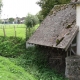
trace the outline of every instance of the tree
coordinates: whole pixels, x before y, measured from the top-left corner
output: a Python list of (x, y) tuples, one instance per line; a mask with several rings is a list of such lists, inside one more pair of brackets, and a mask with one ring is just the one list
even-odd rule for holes
[(38, 11), (40, 12), (35, 15), (38, 17), (40, 24), (43, 20), (43, 14), (42, 16), (41, 11)]
[(2, 4), (2, 0), (0, 0), (0, 20), (1, 18), (1, 8), (3, 5)]
[(54, 5), (60, 4), (69, 3), (71, 1), (69, 0), (40, 0), (40, 1), (36, 3), (42, 8), (41, 13), (43, 16), (43, 18), (45, 18), (53, 7), (54, 7)]
[(9, 23), (11, 23), (12, 24), (14, 20), (14, 18), (9, 18)]
[(2, 4), (2, 0), (0, 0), (0, 17), (1, 15), (1, 10)]
[(28, 14), (28, 16), (26, 16), (25, 23), (26, 26), (28, 27), (32, 27), (39, 23), (39, 21), (38, 17), (34, 15)]
[(39, 20), (37, 16), (36, 15), (32, 15), (32, 26), (34, 26), (39, 23)]
[(0, 18), (0, 24), (2, 24), (2, 20)]
[[(28, 14), (28, 16), (26, 16), (25, 23), (26, 27), (27, 25), (26, 30), (26, 38), (30, 38), (28, 37), (32, 34), (31, 30), (31, 27), (34, 27), (37, 23), (38, 25), (39, 21), (38, 17), (34, 15)], [(27, 30), (28, 28), (28, 32)], [(29, 31), (29, 35), (28, 33)], [(28, 34), (28, 35), (27, 36), (27, 34)]]

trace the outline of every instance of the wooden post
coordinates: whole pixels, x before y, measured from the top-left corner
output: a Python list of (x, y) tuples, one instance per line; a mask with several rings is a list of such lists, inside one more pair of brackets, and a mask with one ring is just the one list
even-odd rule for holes
[(15, 36), (16, 38), (16, 30), (14, 25), (14, 30)]
[(3, 25), (3, 31), (5, 37), (6, 35), (6, 34), (4, 26)]
[(28, 34), (27, 30), (27, 26), (26, 29), (26, 41), (27, 39), (27, 32)]

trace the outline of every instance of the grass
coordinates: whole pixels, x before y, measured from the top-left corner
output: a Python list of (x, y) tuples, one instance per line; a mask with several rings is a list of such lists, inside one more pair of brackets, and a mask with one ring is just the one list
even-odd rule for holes
[[(4, 24), (0, 24), (0, 36), (4, 36), (4, 33), (3, 33), (3, 25), (5, 29), (5, 32), (7, 37), (10, 37), (10, 36), (15, 36), (15, 32), (14, 32), (14, 25), (16, 30), (16, 36), (25, 39), (26, 38), (26, 26), (24, 24), (6, 24), (4, 25)], [(36, 25), (35, 27), (33, 27), (33, 30), (35, 30), (39, 25)], [(28, 28), (27, 29), (28, 29)], [(28, 31), (28, 30), (27, 30)]]
[[(0, 55), (7, 57), (15, 57), (16, 55), (20, 55), (24, 50), (25, 48), (22, 48), (24, 44), (24, 47), (25, 47), (25, 43), (23, 39), (22, 38), (18, 38), (10, 37), (11, 38), (5, 37), (0, 37), (1, 44), (0, 45)], [(17, 48), (17, 49), (16, 50), (16, 48)]]
[(37, 79), (34, 77), (32, 77), (34, 76), (24, 70), (22, 67), (18, 66), (11, 62), (8, 58), (2, 57), (0, 55), (0, 80), (35, 80)]
[(47, 57), (45, 53), (39, 48), (35, 47), (26, 49), (25, 46), (25, 40), (21, 38), (7, 37), (0, 37), (0, 51), (1, 51), (3, 52), (0, 52), (0, 55), (3, 55), (1, 56), (0, 57), (0, 80), (65, 80), (67, 79), (63, 79), (65, 78), (59, 74), (56, 73), (56, 71), (50, 69), (47, 64)]
[[(34, 47), (26, 49), (25, 44), (26, 43), (25, 34), (26, 27), (22, 25), (18, 25), (16, 24), (17, 37), (14, 37), (14, 34), (13, 25), (6, 25), (5, 28), (7, 36), (5, 37), (4, 38), (2, 31), (1, 33), (2, 29), (2, 26), (4, 25), (0, 25), (0, 31), (1, 29), (0, 34), (0, 80), (66, 80), (62, 75), (57, 73), (56, 71), (49, 68), (47, 58), (49, 57), (45, 55), (47, 54), (43, 52), (45, 51), (40, 49), (41, 48), (35, 47)], [(38, 25), (37, 25), (33, 28), (31, 28), (31, 33), (35, 31), (37, 29)], [(29, 35), (27, 31), (27, 37), (29, 38), (31, 34)], [(28, 27), (27, 30), (28, 32)]]

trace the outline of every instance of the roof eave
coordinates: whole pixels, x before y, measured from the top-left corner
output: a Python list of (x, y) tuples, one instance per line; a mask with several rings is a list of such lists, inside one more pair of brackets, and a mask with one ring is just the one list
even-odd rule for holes
[(80, 0), (79, 2), (72, 2), (69, 4), (80, 4)]
[(67, 50), (71, 44), (73, 40), (75, 37), (75, 35), (76, 37), (79, 31), (79, 27), (77, 25), (77, 29), (75, 33), (74, 32), (74, 36), (72, 36), (72, 38), (68, 44), (67, 45), (65, 49), (66, 52)]

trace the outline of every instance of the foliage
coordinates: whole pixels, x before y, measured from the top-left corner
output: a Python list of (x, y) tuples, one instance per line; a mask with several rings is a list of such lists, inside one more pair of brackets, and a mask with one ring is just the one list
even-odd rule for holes
[(63, 79), (65, 78), (60, 75), (56, 73), (57, 72), (53, 70), (48, 67), (48, 61), (47, 60), (48, 56), (46, 56), (46, 52), (45, 54), (41, 49), (37, 47), (38, 48), (34, 47), (32, 48), (30, 48), (26, 49), (26, 50), (25, 54), (23, 54), (16, 59), (16, 60), (13, 60), (11, 61), (15, 63), (15, 61), (17, 61), (16, 64), (19, 66), (22, 66), (27, 72), (31, 72), (29, 73), (33, 75), (38, 79), (36, 80), (65, 80)]
[(50, 11), (54, 6), (55, 5), (61, 4), (68, 3), (71, 1), (69, 0), (41, 0), (36, 3), (42, 8), (41, 13), (43, 16), (44, 19), (48, 14)]
[(27, 17), (26, 15), (25, 24), (27, 27), (32, 27), (39, 23), (39, 21), (38, 17), (30, 14), (29, 13)]
[(2, 0), (0, 0), (0, 13), (1, 15), (1, 10), (2, 4)]
[(34, 33), (39, 26), (39, 25), (40, 24), (36, 25), (33, 27), (32, 28), (26, 27), (26, 40), (28, 40), (30, 36)]
[(9, 23), (13, 23), (14, 19), (15, 18), (9, 18)]
[[(21, 48), (24, 47), (21, 45), (24, 45), (25, 47), (25, 45), (24, 41), (20, 38), (16, 38), (12, 37), (9, 38), (5, 37), (0, 37), (0, 43), (1, 41), (0, 48), (0, 55), (8, 57), (16, 57), (21, 54), (21, 53), (25, 50)], [(21, 51), (21, 49), (22, 49), (22, 50)]]
[(0, 55), (0, 80), (37, 80), (33, 75), (28, 72), (24, 70), (25, 69), (21, 67), (16, 65), (9, 60), (8, 58), (2, 57)]
[[(0, 18), (1, 18), (1, 9), (3, 5), (2, 4), (2, 0), (0, 0)], [(0, 19), (0, 25), (2, 22), (2, 20)]]
[(0, 24), (2, 24), (2, 20), (0, 18)]
[(25, 25), (29, 27), (30, 27), (34, 26), (32, 24), (33, 22), (32, 21), (32, 17), (29, 13), (25, 20)]
[(34, 26), (38, 24), (39, 24), (39, 20), (37, 16), (35, 15), (36, 16), (32, 15), (32, 20), (33, 24), (32, 22), (33, 26)]
[(40, 12), (35, 15), (38, 17), (40, 24), (43, 20), (43, 14), (42, 16), (41, 11), (38, 11)]
[[(0, 50), (2, 50), (2, 54), (1, 52), (0, 55), (4, 55), (2, 56), (8, 55), (6, 59), (6, 57), (0, 57), (0, 80), (15, 80), (13, 79), (18, 80), (66, 80), (65, 78), (60, 75), (55, 72), (57, 71), (51, 70), (48, 66), (48, 60), (47, 62), (48, 56), (46, 55), (47, 54), (43, 52), (46, 50), (42, 50), (42, 49), (38, 47), (34, 47), (26, 49), (25, 46), (25, 44), (26, 40), (22, 40), (24, 39), (9, 37), (11, 38), (5, 37), (7, 38), (1, 37), (0, 38), (0, 43), (4, 44), (2, 45), (0, 45)], [(11, 50), (14, 50), (11, 52), (14, 52), (12, 53), (11, 53), (10, 54)], [(5, 52), (6, 50), (7, 52), (7, 53)], [(16, 54), (13, 54), (13, 53), (15, 53)], [(14, 59), (13, 57), (14, 56)]]
[(38, 25), (39, 21), (38, 17), (30, 14), (29, 13), (25, 20), (26, 30), (26, 39), (30, 38), (28, 36), (28, 35), (31, 36), (34, 31), (32, 31), (34, 30), (30, 28), (33, 28), (37, 23)]

